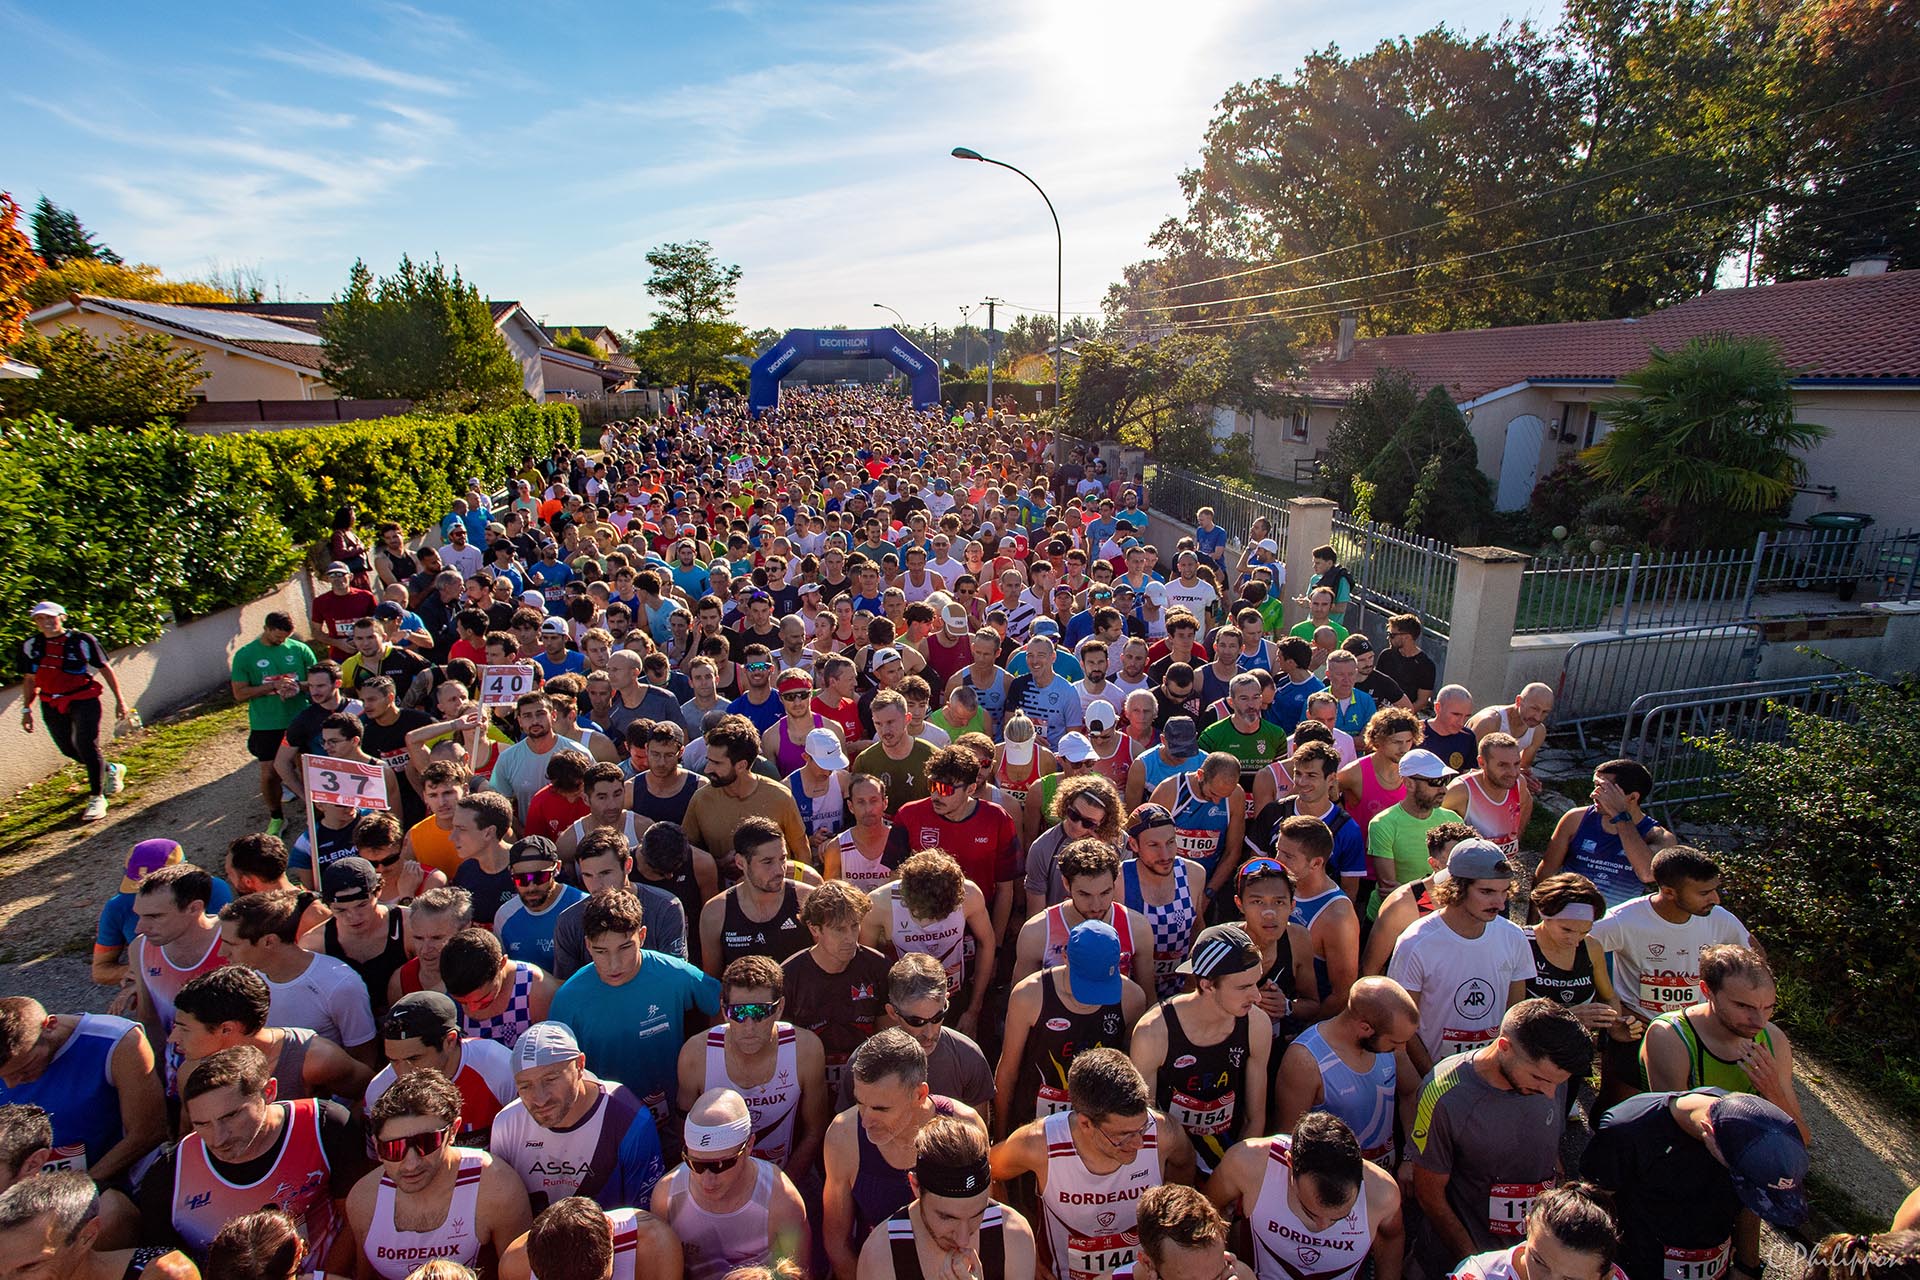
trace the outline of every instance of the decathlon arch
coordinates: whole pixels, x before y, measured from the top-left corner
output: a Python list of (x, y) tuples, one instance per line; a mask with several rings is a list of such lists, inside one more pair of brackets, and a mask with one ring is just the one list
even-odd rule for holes
[(886, 360), (908, 376), (915, 408), (937, 407), (940, 402), (940, 378), (937, 363), (893, 328), (865, 330), (791, 330), (765, 352), (750, 366), (749, 409), (755, 418), (777, 405), (779, 382), (809, 359), (863, 359)]

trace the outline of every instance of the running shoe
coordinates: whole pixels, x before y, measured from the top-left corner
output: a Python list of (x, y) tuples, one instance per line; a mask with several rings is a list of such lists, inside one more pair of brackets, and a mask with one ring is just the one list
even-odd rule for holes
[(105, 819), (108, 812), (108, 801), (105, 795), (94, 795), (90, 799), (82, 816), (82, 820), (86, 822), (94, 822)]
[(104, 791), (105, 796), (112, 796), (120, 794), (124, 788), (126, 773), (126, 767), (123, 763), (113, 762), (106, 765)]
[(267, 828), (267, 835), (279, 837), (285, 828), (285, 817), (277, 817), (271, 819)]

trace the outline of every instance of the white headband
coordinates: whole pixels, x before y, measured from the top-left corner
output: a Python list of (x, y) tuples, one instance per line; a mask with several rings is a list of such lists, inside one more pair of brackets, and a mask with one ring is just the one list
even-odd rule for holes
[(732, 1151), (752, 1137), (752, 1123), (750, 1115), (743, 1115), (717, 1125), (701, 1125), (690, 1119), (684, 1125), (686, 1151)]
[(1558, 920), (1581, 921), (1590, 923), (1596, 920), (1595, 910), (1589, 902), (1569, 902), (1557, 912), (1544, 918)]

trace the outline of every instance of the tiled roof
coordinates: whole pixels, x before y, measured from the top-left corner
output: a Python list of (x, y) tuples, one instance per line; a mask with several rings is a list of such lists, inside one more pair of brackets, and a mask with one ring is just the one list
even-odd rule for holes
[[(197, 303), (191, 305), (205, 309), (247, 313), (298, 325), (317, 325), (334, 304), (330, 301), (322, 302), (259, 302)], [(497, 324), (509, 312), (521, 304), (511, 300), (504, 301), (488, 300), (492, 320)]]
[[(88, 306), (150, 324), (156, 324), (206, 340), (318, 372), (322, 364), (325, 347), (314, 340), (309, 331), (281, 320), (242, 312), (238, 318), (245, 323), (233, 323), (234, 312), (229, 309), (207, 314), (204, 307), (148, 303), (87, 295), (83, 300)], [(278, 339), (275, 334), (285, 334), (285, 340)]]
[(1525, 381), (1611, 381), (1645, 364), (1654, 345), (1671, 350), (1698, 336), (1723, 332), (1774, 339), (1797, 378), (1838, 380), (1920, 379), (1920, 270), (1712, 291), (1641, 318), (1358, 339), (1350, 360), (1334, 362), (1330, 346), (1304, 352), (1305, 371), (1288, 389), (1315, 399), (1344, 399), (1384, 367), (1405, 368), (1421, 387), (1445, 386), (1461, 403)]

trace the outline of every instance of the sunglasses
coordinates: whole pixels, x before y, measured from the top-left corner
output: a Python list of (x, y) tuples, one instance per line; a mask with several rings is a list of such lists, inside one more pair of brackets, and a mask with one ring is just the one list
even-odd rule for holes
[(514, 885), (518, 887), (528, 887), (547, 884), (553, 880), (557, 872), (558, 867), (550, 867), (532, 871), (512, 873), (511, 878)]
[(1287, 874), (1284, 865), (1274, 858), (1262, 857), (1252, 859), (1242, 865), (1237, 872), (1237, 879), (1243, 881), (1254, 876), (1264, 874)]
[(728, 1156), (711, 1159), (699, 1159), (690, 1155), (686, 1157), (686, 1162), (693, 1173), (709, 1175), (723, 1173), (735, 1167), (745, 1155), (744, 1151)]
[(396, 851), (392, 856), (382, 859), (368, 859), (371, 865), (377, 868), (389, 868), (399, 865), (403, 858), (403, 853)]
[(771, 669), (771, 664), (767, 662), (750, 662), (743, 664), (744, 669), (750, 672), (764, 672)]
[(1096, 828), (1104, 818), (1104, 815), (1090, 818), (1076, 807), (1070, 807), (1062, 813), (1063, 821), (1071, 821), (1088, 828)]
[(939, 781), (929, 780), (928, 787), (930, 793), (944, 798), (955, 794), (959, 789), (955, 784)]
[(727, 1020), (736, 1023), (760, 1022), (773, 1017), (778, 1003), (768, 1002), (753, 1002), (726, 1005), (724, 1011)]
[(444, 1129), (391, 1140), (375, 1140), (375, 1151), (380, 1160), (390, 1163), (400, 1163), (410, 1150), (424, 1156), (432, 1155), (442, 1149), (454, 1138), (454, 1126)]
[(810, 691), (788, 691), (780, 694), (781, 701), (792, 701), (796, 702), (809, 700), (811, 696)]
[(944, 1023), (950, 1012), (950, 1006), (944, 1005), (934, 1013), (923, 1017), (911, 1015), (895, 1010), (895, 1016), (904, 1024), (910, 1027), (918, 1028)]

